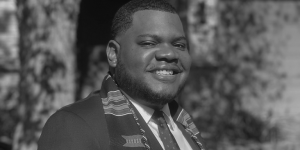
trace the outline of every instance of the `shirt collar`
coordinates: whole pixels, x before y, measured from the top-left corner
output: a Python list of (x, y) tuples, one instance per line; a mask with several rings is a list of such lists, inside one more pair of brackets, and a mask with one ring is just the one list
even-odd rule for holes
[(148, 123), (150, 120), (154, 112), (154, 111), (153, 109), (146, 106), (140, 104), (134, 100), (130, 99), (129, 99), (141, 115), (146, 123)]
[[(148, 124), (154, 112), (154, 110), (153, 109), (141, 104), (140, 104), (134, 100), (130, 99), (129, 99), (141, 115), (146, 123)], [(162, 111), (164, 112), (164, 117), (167, 123), (170, 127), (172, 130), (174, 126), (174, 122), (171, 116), (168, 104), (167, 104), (163, 107)]]

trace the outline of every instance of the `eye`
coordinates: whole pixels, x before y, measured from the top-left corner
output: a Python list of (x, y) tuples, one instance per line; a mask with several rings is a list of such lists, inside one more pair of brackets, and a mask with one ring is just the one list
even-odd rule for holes
[(145, 42), (140, 42), (139, 45), (141, 45), (143, 47), (151, 47), (156, 45), (156, 43), (152, 41), (143, 41)]
[(174, 43), (173, 46), (177, 48), (184, 49), (186, 48), (186, 44), (184, 43)]

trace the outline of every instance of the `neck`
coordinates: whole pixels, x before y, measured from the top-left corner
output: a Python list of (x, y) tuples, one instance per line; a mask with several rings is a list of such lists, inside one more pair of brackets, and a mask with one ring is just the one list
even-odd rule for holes
[(131, 96), (121, 89), (120, 90), (125, 96), (126, 97), (131, 100), (134, 100), (135, 102), (141, 104), (139, 105), (143, 105), (146, 106), (155, 110), (160, 110), (165, 106), (163, 105), (157, 105), (147, 102), (147, 100), (139, 99), (140, 98), (135, 98), (131, 97)]

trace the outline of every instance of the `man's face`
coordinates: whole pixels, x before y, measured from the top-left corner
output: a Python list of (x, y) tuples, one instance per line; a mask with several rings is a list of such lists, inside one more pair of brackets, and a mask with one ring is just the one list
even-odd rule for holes
[(132, 26), (124, 33), (116, 37), (116, 41), (120, 44), (120, 49), (118, 52), (116, 71), (116, 80), (119, 87), (135, 100), (143, 104), (153, 108), (159, 108), (161, 107), (175, 98), (187, 79), (191, 63), (190, 55), (187, 48), (188, 44), (183, 29), (182, 24), (177, 14), (160, 11), (150, 10), (145, 10), (134, 13)]

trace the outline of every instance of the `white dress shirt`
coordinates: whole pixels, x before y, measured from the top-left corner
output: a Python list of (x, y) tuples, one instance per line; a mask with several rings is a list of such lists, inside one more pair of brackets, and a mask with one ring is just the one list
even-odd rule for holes
[[(167, 104), (163, 107), (162, 111), (164, 112), (163, 114), (168, 126), (176, 141), (178, 145), (181, 150), (192, 150), (192, 149), (188, 142), (185, 138), (180, 129), (179, 129), (171, 116), (168, 104)], [(158, 126), (151, 118), (154, 112), (154, 110), (153, 109), (146, 106), (142, 105), (131, 99), (130, 100), (139, 112), (151, 130), (160, 144), (163, 149), (164, 149), (164, 146), (159, 136)]]

